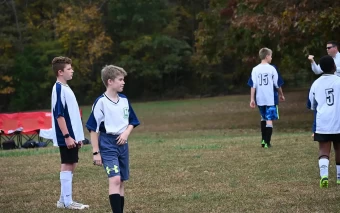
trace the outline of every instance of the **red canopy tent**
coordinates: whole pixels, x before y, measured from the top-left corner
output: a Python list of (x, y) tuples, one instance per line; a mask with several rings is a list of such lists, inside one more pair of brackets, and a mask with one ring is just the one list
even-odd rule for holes
[[(39, 111), (41, 112), (26, 112), (10, 113), (6, 114), (4, 113), (0, 113), (0, 147), (3, 140), (9, 140), (16, 139), (17, 143), (17, 147), (22, 145), (22, 138), (29, 140), (33, 140), (33, 138), (39, 135), (40, 130), (45, 129), (51, 129), (52, 125), (51, 112)], [(43, 142), (43, 138), (39, 137), (38, 140)], [(82, 112), (80, 109), (80, 113), (82, 116)], [(50, 140), (46, 141), (50, 143)]]

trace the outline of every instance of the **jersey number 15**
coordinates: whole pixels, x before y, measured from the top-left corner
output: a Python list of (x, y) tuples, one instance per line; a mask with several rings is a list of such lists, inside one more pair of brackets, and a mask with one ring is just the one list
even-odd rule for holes
[(259, 74), (258, 76), (259, 80), (259, 84), (260, 86), (264, 85), (268, 85), (268, 74)]

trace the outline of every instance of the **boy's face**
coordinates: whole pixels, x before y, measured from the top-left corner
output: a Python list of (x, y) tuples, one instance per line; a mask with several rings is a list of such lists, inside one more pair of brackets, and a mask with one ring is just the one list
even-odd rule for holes
[(269, 63), (271, 63), (272, 59), (272, 54), (266, 56), (266, 61)]
[(73, 70), (71, 64), (66, 64), (63, 70), (59, 70), (59, 76), (63, 77), (65, 81), (71, 80), (73, 76), (74, 71)]
[(108, 85), (110, 88), (111, 89), (117, 92), (122, 92), (124, 88), (125, 83), (124, 78), (124, 76), (122, 75), (118, 75), (115, 79), (111, 80), (110, 78), (108, 81)]

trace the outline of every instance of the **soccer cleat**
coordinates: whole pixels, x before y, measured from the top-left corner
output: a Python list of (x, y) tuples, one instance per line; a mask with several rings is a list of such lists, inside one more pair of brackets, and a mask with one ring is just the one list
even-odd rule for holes
[(340, 185), (340, 179), (337, 179), (337, 185)]
[(57, 203), (57, 208), (72, 209), (79, 209), (77, 210), (89, 209), (89, 205), (85, 205), (80, 203), (74, 202), (73, 202), (68, 206), (66, 208), (65, 204), (59, 201)]
[(262, 140), (261, 145), (263, 147), (265, 147), (265, 142), (266, 141)]
[(323, 176), (320, 180), (320, 188), (328, 188), (328, 177), (327, 176)]
[(59, 201), (57, 201), (57, 208), (59, 208), (64, 209), (65, 207), (64, 203)]
[(89, 205), (85, 205), (80, 203), (74, 202), (73, 202), (68, 206), (64, 208), (69, 209), (77, 209), (81, 210), (84, 209), (88, 209), (89, 207)]
[(269, 144), (265, 143), (264, 148), (267, 149), (268, 149), (268, 145)]

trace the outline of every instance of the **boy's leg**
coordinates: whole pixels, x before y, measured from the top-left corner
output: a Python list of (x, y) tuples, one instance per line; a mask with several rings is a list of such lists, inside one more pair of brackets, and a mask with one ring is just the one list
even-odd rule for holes
[(124, 181), (127, 181), (129, 178), (129, 152), (128, 143), (125, 144), (119, 147), (120, 153), (119, 160), (121, 179), (121, 186), (120, 190), (121, 202), (121, 207), (123, 213), (124, 207), (124, 201), (125, 203), (124, 196), (125, 195), (124, 188)]
[(116, 140), (117, 136), (101, 133), (99, 137), (99, 148), (102, 160), (103, 166), (108, 176), (109, 180), (109, 199), (112, 211), (115, 213), (121, 213), (121, 198), (120, 193), (121, 177), (120, 173), (121, 169), (118, 159), (119, 155), (119, 147)]
[(120, 187), (120, 191), (121, 205), (121, 209), (122, 213), (123, 213), (124, 207), (124, 201), (125, 203), (124, 196), (125, 192), (124, 187), (124, 181), (121, 181)]
[(59, 147), (61, 156), (61, 170), (60, 174), (61, 190), (61, 197), (57, 205), (58, 208), (62, 208), (63, 206), (70, 209), (81, 209), (90, 208), (88, 207), (90, 206), (79, 203), (74, 202), (72, 198), (72, 189), (73, 173), (77, 165), (78, 161), (78, 153), (79, 151), (77, 147), (70, 149), (69, 150), (66, 146), (64, 147)]
[(261, 146), (264, 147), (265, 147), (266, 133), (266, 106), (258, 106), (261, 117), (261, 137), (262, 135)]
[(61, 194), (59, 202), (59, 207), (63, 206), (68, 206), (73, 202), (72, 197), (72, 184), (73, 174), (74, 168), (75, 168), (78, 161), (78, 150), (77, 148), (69, 149), (65, 146), (61, 146), (63, 147), (59, 147), (61, 160), (60, 176), (61, 190)]
[(60, 180), (61, 184), (61, 193), (60, 200), (58, 200), (66, 206), (68, 206), (73, 202), (72, 197), (72, 181), (73, 177), (72, 172), (73, 174), (73, 164), (68, 164), (65, 163), (61, 164)]
[[(266, 123), (266, 137), (265, 135), (266, 140), (265, 140), (267, 147), (271, 147), (271, 138), (273, 131), (273, 120), (275, 120), (279, 119), (278, 107), (277, 105), (275, 106), (267, 106), (266, 109), (266, 113), (265, 117)], [(266, 149), (266, 146), (265, 147)]]
[(114, 176), (109, 178), (109, 196), (111, 208), (113, 212), (114, 213), (122, 213), (121, 198), (120, 191), (121, 177), (119, 176)]
[(328, 186), (328, 174), (329, 162), (329, 158), (331, 147), (331, 142), (329, 141), (327, 142), (319, 142), (319, 162), (320, 178), (321, 176), (320, 183), (320, 187), (323, 188), (327, 188)]
[(335, 160), (336, 164), (337, 180), (337, 184), (340, 184), (340, 141), (336, 141), (332, 143), (334, 144), (333, 145), (335, 152)]
[(261, 115), (261, 139), (262, 137), (261, 142), (261, 146), (264, 147), (265, 145), (266, 129), (266, 122), (262, 117)]
[(266, 123), (266, 134), (265, 141), (266, 145), (265, 143), (265, 148), (268, 147), (272, 146), (271, 145), (271, 138), (273, 130), (273, 124), (272, 120), (267, 120)]

